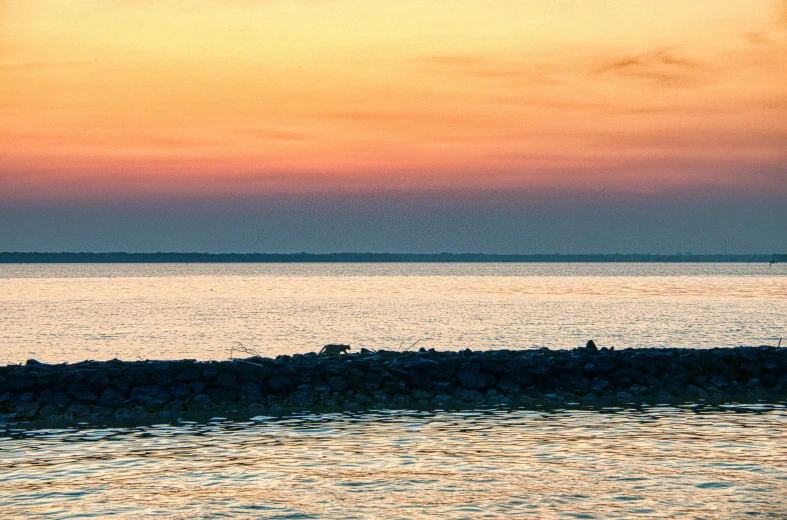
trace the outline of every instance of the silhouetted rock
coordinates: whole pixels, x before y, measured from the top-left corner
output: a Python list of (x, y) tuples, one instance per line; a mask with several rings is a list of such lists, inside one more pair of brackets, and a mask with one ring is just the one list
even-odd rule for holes
[(281, 394), (292, 391), (294, 385), (290, 379), (284, 375), (280, 374), (271, 378), (267, 381), (267, 385), (274, 394)]
[(590, 345), (572, 350), (474, 351), (444, 352), (422, 349), (417, 352), (367, 352), (337, 356), (298, 355), (219, 362), (172, 361), (140, 362), (113, 361), (52, 365), (36, 362), (0, 367), (0, 423), (58, 418), (87, 419), (99, 417), (126, 418), (149, 412), (177, 413), (179, 417), (194, 412), (236, 408), (260, 410), (270, 414), (291, 410), (320, 409), (358, 410), (367, 407), (414, 407), (429, 408), (493, 406), (502, 403), (531, 403), (535, 400), (611, 400), (624, 404), (642, 402), (650, 403), (704, 399), (748, 399), (777, 402), (787, 398), (787, 348), (767, 347), (746, 347), (702, 350), (686, 349), (594, 349)]

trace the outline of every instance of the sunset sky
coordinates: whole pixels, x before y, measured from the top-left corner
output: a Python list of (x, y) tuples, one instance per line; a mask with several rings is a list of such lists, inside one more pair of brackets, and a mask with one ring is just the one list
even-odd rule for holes
[(468, 1), (211, 0), (195, 1), (0, 0), (0, 225), (0, 250), (230, 250), (234, 251), (345, 250), (475, 250), (493, 252), (773, 252), (787, 244), (787, 2), (770, 0)]

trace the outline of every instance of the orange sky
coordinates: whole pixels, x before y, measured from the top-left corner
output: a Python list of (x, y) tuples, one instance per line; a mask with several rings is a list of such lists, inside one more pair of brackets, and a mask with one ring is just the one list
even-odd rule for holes
[(156, 2), (144, 0), (0, 1), (0, 200), (12, 200), (273, 193), (512, 189), (525, 192), (606, 191), (644, 193), (699, 190), (787, 193), (787, 2), (726, 0), (582, 1), (468, 1), (213, 0)]

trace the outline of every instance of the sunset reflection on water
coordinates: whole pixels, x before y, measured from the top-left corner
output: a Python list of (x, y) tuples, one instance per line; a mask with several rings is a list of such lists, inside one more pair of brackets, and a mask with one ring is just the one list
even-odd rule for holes
[(325, 343), (338, 342), (358, 347), (395, 349), (420, 339), (419, 346), (441, 350), (542, 347), (572, 348), (593, 338), (601, 345), (628, 346), (699, 347), (776, 344), (787, 319), (787, 266), (760, 264), (143, 264), (109, 265), (81, 264), (0, 266), (0, 341), (3, 345), (0, 362), (23, 362), (30, 357), (47, 362), (80, 361), (86, 359), (227, 359), (231, 346), (239, 342), (268, 356), (316, 351)]
[(782, 491), (787, 481), (787, 451), (780, 436), (787, 428), (787, 410), (783, 404), (705, 408), (696, 406), (601, 410), (426, 412), (373, 412), (365, 414), (304, 415), (280, 419), (259, 417), (245, 423), (219, 419), (203, 424), (162, 424), (148, 427), (15, 431), (0, 440), (0, 508), (5, 518), (22, 518), (37, 514), (52, 518), (84, 516), (207, 518), (222, 516), (245, 518), (446, 518), (530, 516), (540, 518), (672, 518), (683, 515), (695, 518), (738, 518), (751, 515), (783, 519), (787, 506)]

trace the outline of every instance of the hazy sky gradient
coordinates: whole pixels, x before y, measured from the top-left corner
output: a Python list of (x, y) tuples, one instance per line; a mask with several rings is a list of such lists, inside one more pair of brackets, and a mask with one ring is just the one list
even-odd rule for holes
[(376, 251), (587, 252), (769, 252), (787, 249), (787, 2), (771, 0), (539, 1), (415, 1), (383, 2), (323, 0), (219, 1), (0, 1), (0, 250)]

